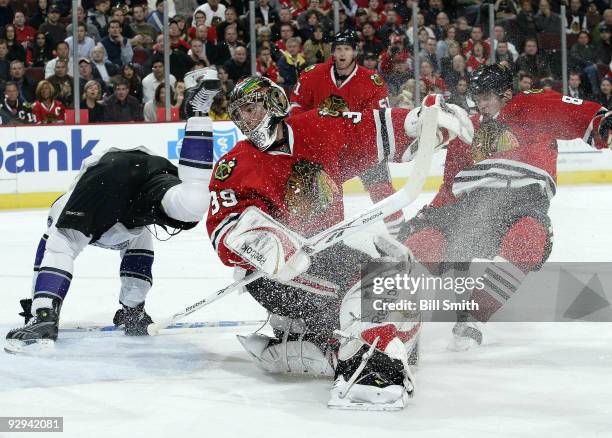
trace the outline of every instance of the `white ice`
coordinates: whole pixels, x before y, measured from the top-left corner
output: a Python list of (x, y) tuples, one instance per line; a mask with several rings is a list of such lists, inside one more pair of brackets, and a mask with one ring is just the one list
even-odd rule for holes
[[(64, 416), (64, 436), (79, 437), (278, 437), (475, 437), (612, 437), (612, 324), (497, 323), (488, 325), (483, 347), (459, 354), (446, 351), (452, 325), (441, 323), (424, 326), (416, 395), (407, 409), (395, 413), (335, 411), (326, 408), (330, 381), (272, 377), (255, 369), (235, 338), (236, 333), (250, 333), (251, 327), (201, 329), (195, 332), (136, 339), (119, 336), (60, 339), (51, 357), (25, 357), (0, 353), (0, 416)], [(231, 271), (218, 263), (201, 224), (197, 229), (156, 245), (155, 283), (146, 304), (153, 318), (162, 318), (231, 282)], [(572, 188), (561, 187), (550, 208), (555, 230), (555, 245), (550, 261), (612, 261), (612, 186)], [(34, 252), (46, 223), (45, 210), (0, 212), (0, 337), (20, 323), (18, 299), (28, 296)], [(117, 305), (119, 256), (114, 252), (90, 247), (76, 261), (75, 278), (62, 311), (62, 323), (90, 322), (109, 325)], [(266, 312), (247, 295), (234, 294), (192, 315), (192, 320), (263, 320)], [(356, 196), (346, 200), (349, 215), (368, 203), (367, 197)], [(405, 212), (411, 215), (432, 196), (427, 194)]]

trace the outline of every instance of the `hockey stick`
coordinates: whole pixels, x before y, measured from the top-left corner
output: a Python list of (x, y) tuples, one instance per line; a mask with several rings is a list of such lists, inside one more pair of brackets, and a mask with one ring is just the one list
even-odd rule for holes
[[(267, 320), (222, 320), (218, 321), (210, 321), (188, 322), (183, 323), (179, 322), (168, 326), (163, 329), (167, 330), (171, 330), (178, 333), (188, 330), (207, 328), (248, 326), (257, 325), (262, 325)], [(77, 334), (98, 333), (102, 334), (107, 333), (119, 332), (123, 333), (123, 326), (92, 324), (68, 324), (62, 325), (59, 329), (60, 334), (68, 333), (71, 334)]]
[[(407, 183), (393, 195), (375, 204), (365, 211), (337, 224), (307, 240), (302, 250), (311, 256), (343, 240), (353, 234), (400, 210), (416, 200), (422, 190), (423, 185), (430, 169), (436, 137), (437, 123), (437, 107), (424, 107), (420, 116), (421, 128), (418, 141), (419, 147), (417, 151), (413, 169)], [(205, 306), (230, 293), (255, 281), (266, 274), (262, 271), (255, 271), (243, 278), (210, 295), (167, 318), (157, 323), (150, 324), (147, 329), (149, 335), (153, 336), (158, 334), (160, 330), (170, 325)]]

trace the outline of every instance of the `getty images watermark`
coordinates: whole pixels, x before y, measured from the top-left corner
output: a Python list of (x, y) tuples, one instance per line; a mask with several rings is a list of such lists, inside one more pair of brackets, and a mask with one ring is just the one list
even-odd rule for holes
[(372, 262), (361, 265), (361, 300), (362, 320), (374, 322), (402, 322), (417, 317), (424, 321), (454, 322), (459, 318), (472, 317), (481, 320), (480, 316), (485, 315), (488, 321), (525, 322), (574, 322), (579, 321), (612, 322), (612, 263), (545, 263), (536, 270), (524, 275), (508, 262), (497, 263), (495, 267), (485, 260), (468, 263), (456, 263), (446, 262), (429, 271), (426, 267), (417, 263)]

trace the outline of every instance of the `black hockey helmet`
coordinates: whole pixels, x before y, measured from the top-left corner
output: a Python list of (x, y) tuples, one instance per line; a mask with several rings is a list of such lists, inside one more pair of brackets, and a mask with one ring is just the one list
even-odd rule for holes
[(353, 29), (347, 29), (337, 34), (333, 37), (332, 46), (332, 50), (338, 45), (347, 45), (351, 46), (355, 51), (359, 42), (359, 38), (357, 34)]
[(513, 89), (513, 75), (509, 68), (502, 64), (483, 65), (475, 71), (472, 76), (469, 83), (469, 89), (473, 97), (474, 96), (488, 92), (492, 92), (500, 96), (501, 96), (509, 89)]

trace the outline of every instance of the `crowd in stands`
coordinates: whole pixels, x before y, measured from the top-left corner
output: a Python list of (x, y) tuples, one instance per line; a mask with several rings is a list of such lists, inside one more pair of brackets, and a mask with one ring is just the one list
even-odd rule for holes
[[(334, 25), (331, 0), (257, 0), (255, 9), (256, 41), (250, 41), (248, 2), (244, 0), (169, 0), (170, 86), (164, 84), (163, 0), (82, 0), (77, 11), (77, 42), (72, 37), (71, 2), (66, 0), (0, 0), (0, 115), (3, 125), (26, 123), (62, 123), (73, 106), (76, 92), (89, 123), (106, 122), (156, 121), (163, 117), (165, 97), (169, 93), (174, 113), (185, 117), (184, 76), (188, 71), (205, 66), (216, 66), (224, 89), (214, 101), (211, 115), (214, 120), (227, 120), (228, 95), (237, 79), (251, 73), (250, 50), (256, 50), (256, 72), (278, 83), (288, 92), (295, 86), (302, 71), (311, 64), (329, 62)], [(393, 106), (411, 108), (415, 106), (415, 64), (419, 64), (421, 93), (443, 92), (450, 101), (473, 113), (476, 108), (468, 93), (467, 85), (472, 72), (489, 61), (492, 54), (515, 73), (516, 92), (539, 88), (561, 89), (560, 32), (562, 21), (560, 6), (566, 4), (566, 15), (569, 70), (569, 95), (576, 98), (596, 100), (612, 108), (611, 58), (612, 8), (608, 0), (339, 0), (339, 30), (354, 29), (360, 38), (358, 63), (383, 75)], [(489, 4), (493, 4), (495, 12), (495, 40), (489, 37)], [(78, 62), (79, 90), (73, 90), (73, 65)], [(420, 51), (413, 54), (413, 37), (416, 25)], [(419, 10), (416, 24), (412, 20), (412, 3), (417, 3)], [(73, 44), (78, 44), (78, 59), (73, 59)]]

